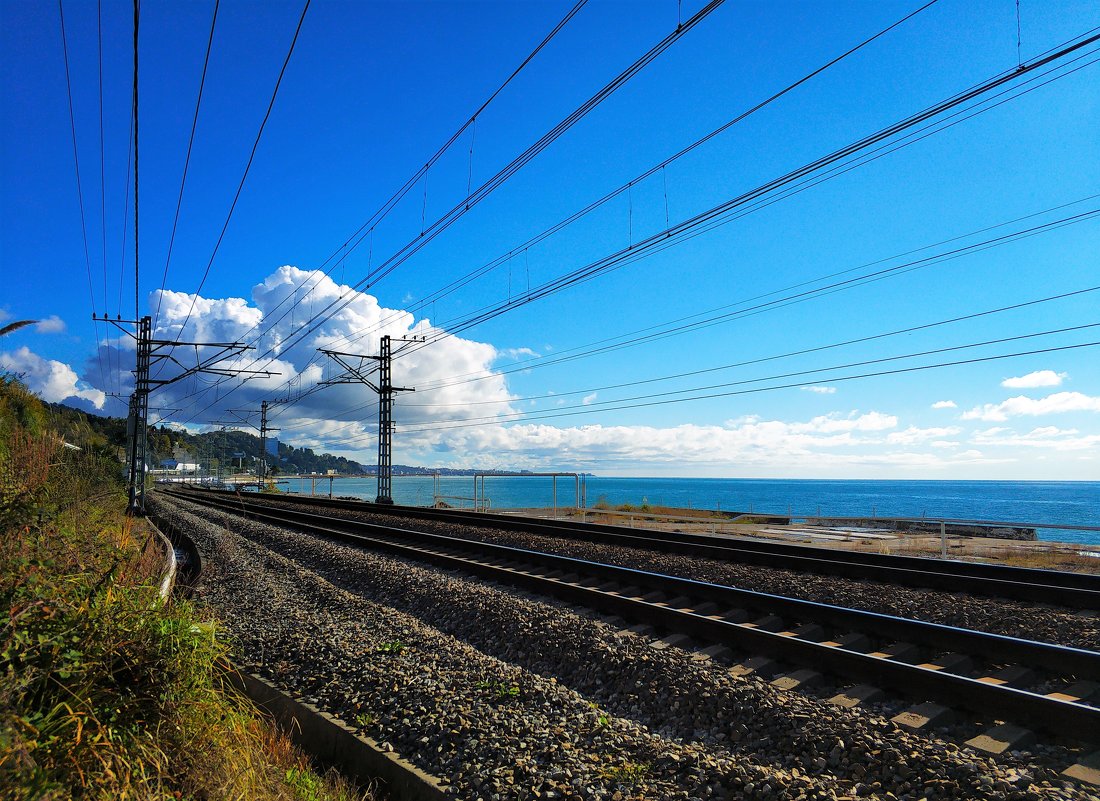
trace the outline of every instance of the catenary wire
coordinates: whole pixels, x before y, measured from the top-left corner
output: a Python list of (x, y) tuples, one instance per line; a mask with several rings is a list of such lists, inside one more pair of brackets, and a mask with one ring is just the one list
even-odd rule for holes
[[(347, 306), (351, 295), (388, 275), (488, 196), (580, 120), (720, 6), (726, 0), (711, 0), (680, 28), (668, 35), (636, 61), (476, 190), (454, 206), (425, 229), (424, 233), (408, 242), (366, 276), (310, 318), (292, 337), (300, 341), (311, 334), (326, 320)], [(353, 250), (367, 238), (367, 231), (345, 248), (345, 255)], [(289, 342), (283, 345), (288, 348), (295, 343)], [(272, 324), (277, 324), (279, 317)]]
[[(961, 360), (843, 376), (831, 376), (819, 377), (812, 380), (830, 384), (882, 376), (905, 374), (927, 370), (989, 362), (1007, 359), (1061, 352), (1098, 346), (1100, 341), (1092, 341), (1039, 349)], [(529, 421), (604, 412), (666, 405), (788, 389), (805, 386), (804, 380), (792, 383), (682, 398), (664, 399), (620, 406), (593, 409), (589, 406), (536, 416), (529, 416)], [(476, 427), (511, 422), (494, 419), (472, 423), (462, 423), (429, 427), (402, 427), (402, 433), (419, 433), (459, 428)]]
[[(535, 356), (524, 359), (516, 359), (501, 365), (494, 373), (503, 375), (549, 366), (644, 341), (649, 333), (655, 337), (662, 336), (669, 326), (676, 326), (721, 312), (844, 275), (965, 239), (1098, 198), (1100, 194), (1094, 194), (1079, 199), (988, 226), (889, 256), (821, 276), (703, 311), (690, 314), (559, 351), (554, 357)], [(480, 376), (483, 370), (455, 375), (432, 383), (425, 389), (430, 389), (438, 385), (449, 385), (466, 382), (457, 380), (477, 376), (474, 380), (482, 380)]]
[[(348, 246), (364, 232), (373, 233), (374, 229), (412, 189), (435, 163), (443, 156), (467, 129), (472, 129), (477, 119), (495, 99), (550, 42), (586, 4), (589, 0), (579, 0), (535, 48), (505, 80), (422, 166), (398, 189), (342, 244), (317, 269), (322, 269), (331, 264), (323, 276), (328, 277), (336, 267), (344, 262), (349, 252)], [(293, 306), (299, 304), (315, 290), (321, 279), (301, 298), (297, 300), (297, 293), (309, 280), (311, 276), (307, 276), (285, 297), (272, 308), (272, 313), (293, 297)], [(468, 176), (472, 181), (472, 150), (473, 144), (471, 139), (471, 154)], [(245, 337), (261, 323), (257, 323), (244, 334)], [(471, 191), (468, 185), (467, 194)]]
[(221, 0), (215, 0), (208, 38), (189, 138), (173, 222), (169, 240), (168, 248), (156, 310), (153, 322), (153, 330), (156, 330), (163, 303), (163, 294), (165, 288), (175, 240), (192, 151), (207, 73), (218, 12)]
[[(765, 356), (733, 363), (622, 383), (582, 389), (556, 392), (552, 395), (513, 397), (497, 400), (473, 401), (451, 404), (421, 404), (413, 402), (402, 402), (401, 408), (419, 407), (428, 408), (468, 407), (556, 399), (685, 378), (792, 358), (930, 329), (1021, 309), (1100, 291), (1100, 285), (1073, 291), (905, 328), (798, 350)], [(376, 410), (377, 403), (367, 403), (336, 412), (327, 413), (326, 419), (340, 419), (343, 415), (373, 406)], [(352, 420), (327, 429), (326, 434), (345, 428), (364, 424), (366, 420)], [(303, 428), (307, 424), (291, 425), (283, 424), (283, 431)], [(281, 406), (278, 411), (285, 412), (287, 406)]]
[(1100, 285), (1082, 289), (937, 321), (890, 331), (748, 360), (627, 382), (575, 390), (559, 391), (549, 394), (457, 403), (402, 403), (402, 407), (444, 408), (449, 407), (467, 408), (473, 406), (555, 399), (576, 395), (588, 395), (592, 393), (679, 379), (727, 370), (859, 344), (980, 318), (1099, 291)]
[[(651, 255), (695, 236), (706, 232), (714, 228), (740, 218), (751, 212), (760, 210), (773, 203), (791, 196), (857, 167), (863, 165), (903, 147), (911, 144), (939, 131), (934, 130), (908, 142), (903, 140), (893, 145), (884, 145), (863, 156), (855, 156), (850, 163), (841, 167), (835, 167), (828, 171), (823, 176), (806, 178), (795, 184), (793, 189), (787, 190), (776, 197), (771, 199), (757, 200), (748, 197), (743, 201), (750, 204), (747, 209), (727, 219), (720, 219), (716, 221), (706, 222), (701, 230), (694, 234), (674, 233), (678, 225), (654, 235), (646, 246), (635, 245), (587, 266), (581, 270), (597, 267), (605, 260), (609, 260), (605, 271), (632, 263), (646, 255)], [(486, 320), (535, 300), (542, 296), (535, 296), (529, 289), (527, 293), (505, 303), (484, 307), (478, 311), (490, 314)], [(465, 329), (459, 329), (454, 326), (465, 321), (461, 317), (458, 321), (452, 320), (436, 326), (438, 331), (445, 331), (445, 333), (437, 333), (437, 337), (451, 336)], [(382, 323), (378, 323), (356, 332), (352, 332), (344, 336), (343, 340), (350, 343), (356, 341), (379, 327)], [(931, 124), (925, 129), (944, 124), (958, 115), (966, 112), (960, 112), (935, 123)], [(464, 319), (472, 321), (465, 328), (484, 321), (486, 319), (473, 319), (477, 312), (473, 312)], [(514, 252), (490, 264), (490, 268), (505, 262)], [(598, 272), (573, 282), (569, 285), (580, 283), (602, 273)], [(996, 97), (1012, 91), (1021, 91), (1021, 87), (1017, 86), (993, 96)], [(989, 110), (995, 106), (974, 111), (970, 116), (974, 116)], [(948, 127), (970, 118), (965, 116), (960, 119), (955, 119)], [(1031, 91), (1046, 83), (1042, 83), (1027, 90)], [(762, 193), (760, 188), (754, 192), (757, 197)], [(1037, 80), (1045, 76), (1041, 75), (1030, 80)], [(1058, 67), (1052, 68), (1051, 72), (1055, 71)], [(1068, 73), (1057, 77), (1066, 77)], [(1087, 66), (1096, 62), (1088, 62)], [(909, 137), (916, 136), (916, 134), (910, 134)], [(545, 286), (552, 286), (552, 282)], [(1016, 99), (1012, 97), (1008, 99)]]
[[(515, 372), (549, 366), (610, 352), (635, 345), (684, 333), (692, 332), (724, 322), (751, 316), (827, 295), (845, 288), (852, 288), (888, 277), (893, 277), (936, 264), (1071, 225), (1092, 220), (1100, 213), (1100, 209), (1093, 210), (979, 242), (832, 283), (824, 286), (798, 292), (731, 311), (725, 310), (842, 275), (850, 274), (855, 268), (834, 273), (809, 281), (804, 281), (786, 289), (773, 291), (720, 307), (640, 330), (639, 336), (623, 335), (593, 343), (595, 347), (572, 353), (566, 352), (551, 359), (527, 360), (510, 369), (500, 370), (498, 374), (510, 374)], [(422, 392), (484, 379), (480, 376), (464, 380), (464, 376), (456, 376), (425, 387)], [(897, 257), (875, 261), (866, 266), (876, 266)], [(710, 317), (704, 316), (714, 312), (724, 312)]]
[[(795, 172), (801, 174), (808, 172), (826, 158), (835, 162), (842, 155), (856, 151), (860, 147), (866, 147), (869, 140), (875, 142), (908, 126), (916, 125), (934, 115), (998, 87), (1015, 77), (1033, 71), (1076, 51), (1096, 41), (1100, 36), (1090, 36), (1091, 31), (1061, 46), (1053, 48), (1018, 70), (1008, 71), (976, 85), (954, 96), (862, 140)], [(739, 201), (739, 197), (723, 205), (676, 225), (678, 230), (711, 218), (719, 211)], [(767, 186), (778, 183), (784, 179), (777, 179)], [(783, 178), (790, 180), (792, 173)]]
[[(677, 224), (673, 228), (657, 232), (636, 245), (630, 246), (550, 281), (522, 296), (504, 301), (449, 325), (419, 347), (424, 347), (439, 339), (452, 336), (521, 306), (597, 277), (638, 258), (649, 249), (663, 249), (672, 244), (670, 240), (682, 241), (695, 233), (693, 229), (710, 225), (706, 230), (729, 221), (725, 216), (737, 210), (741, 206), (758, 200), (772, 190), (805, 176), (813, 170), (838, 161), (862, 143), (857, 144), (833, 153), (809, 165)], [(892, 126), (861, 141), (872, 145), (897, 132), (897, 126)], [(926, 119), (923, 112), (919, 117)]]
[(244, 171), (233, 198), (227, 215), (197, 289), (192, 297), (192, 301), (175, 341), (179, 342), (194, 310), (195, 305), (213, 266), (216, 256), (230, 223), (260, 143), (264, 130), (272, 112), (282, 81), (298, 40), (311, 0), (305, 0), (290, 46), (281, 68), (265, 113), (251, 149)]
[[(520, 252), (524, 252), (568, 226), (604, 206), (636, 185), (666, 168), (752, 115), (773, 103), (875, 41), (935, 4), (939, 0), (932, 0), (800, 78), (739, 114), (677, 152), (658, 163), (564, 219), (481, 267), (470, 272), (442, 288), (431, 293), (417, 303), (410, 311), (420, 310), (494, 270), (509, 261)], [(378, 322), (374, 328), (383, 327), (396, 315)], [(665, 193), (666, 215), (666, 227), (668, 223), (667, 206), (667, 183)]]
[[(91, 308), (94, 316), (96, 306), (94, 294), (93, 281), (82, 187), (80, 173), (78, 149), (72, 93), (69, 58), (62, 0), (58, 0), (60, 31), (63, 47), (64, 64), (75, 173), (86, 267)], [(92, 321), (96, 336), (98, 364), (101, 385), (105, 384), (106, 376), (104, 367), (99, 324)]]

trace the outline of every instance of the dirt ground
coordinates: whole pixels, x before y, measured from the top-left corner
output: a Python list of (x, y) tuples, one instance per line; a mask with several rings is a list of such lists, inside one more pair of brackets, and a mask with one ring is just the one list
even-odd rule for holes
[[(944, 543), (939, 536), (895, 531), (884, 528), (829, 527), (814, 525), (774, 523), (757, 517), (753, 522), (735, 521), (724, 513), (707, 510), (650, 507), (628, 511), (590, 508), (580, 513), (572, 509), (560, 509), (557, 519), (608, 524), (662, 531), (716, 535), (738, 539), (763, 540), (873, 553), (935, 557), (945, 556), (957, 560), (995, 563), (1017, 566), (1100, 574), (1100, 546), (1050, 541), (1023, 541), (982, 537), (948, 536)], [(554, 517), (550, 509), (525, 509), (510, 512), (540, 517)]]

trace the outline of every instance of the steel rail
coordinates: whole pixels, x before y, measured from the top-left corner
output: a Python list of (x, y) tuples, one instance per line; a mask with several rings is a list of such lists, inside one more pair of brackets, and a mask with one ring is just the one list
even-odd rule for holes
[(367, 502), (333, 499), (279, 496), (278, 501), (302, 505), (477, 526), (643, 549), (769, 567), (933, 589), (1006, 598), (1083, 609), (1100, 609), (1100, 575), (906, 556), (863, 553), (794, 544), (754, 541), (702, 534), (675, 533), (602, 524), (549, 520), (518, 516), (400, 506), (380, 506)]
[[(799, 620), (871, 635), (887, 641), (911, 643), (938, 651), (958, 651), (990, 661), (1040, 668), (1075, 681), (1100, 679), (1100, 653), (751, 591), (535, 551), (281, 508), (244, 498), (170, 491), (166, 494), (279, 525), (298, 527), (313, 533), (458, 570), (696, 637), (896, 690), (909, 695), (1064, 734), (1067, 730), (1087, 739), (1098, 739), (1100, 731), (1100, 708), (993, 682), (986, 676), (974, 678), (925, 664), (919, 665), (826, 642), (801, 638), (791, 631), (770, 631), (741, 620), (730, 620), (730, 612), (747, 607), (774, 614), (797, 615)], [(704, 613), (692, 599), (732, 609), (724, 614)]]

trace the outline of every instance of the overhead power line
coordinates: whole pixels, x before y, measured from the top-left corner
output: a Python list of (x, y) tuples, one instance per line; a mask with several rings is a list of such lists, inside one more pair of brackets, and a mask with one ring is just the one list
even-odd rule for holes
[[(282, 348), (289, 348), (311, 334), (326, 320), (350, 303), (354, 293), (369, 282), (387, 275), (445, 230), (522, 168), (581, 119), (719, 7), (725, 0), (711, 0), (686, 22), (664, 38), (588, 100), (580, 106), (489, 180), (425, 229), (422, 235), (411, 241), (348, 290), (311, 317), (298, 331), (282, 344)], [(367, 238), (369, 230), (342, 249), (345, 255), (353, 250)], [(257, 362), (271, 354), (274, 350), (270, 348), (252, 362)], [(273, 325), (285, 317), (286, 311), (270, 325)], [(234, 392), (239, 385), (228, 390)], [(259, 341), (261, 333), (253, 341)]]
[[(961, 366), (1094, 347), (1100, 345), (1100, 340), (1081, 343), (960, 360), (841, 376), (817, 376), (813, 381), (832, 384), (869, 378), (911, 373), (956, 366)], [(805, 386), (805, 380), (771, 386), (720, 392), (681, 398), (668, 398), (620, 405), (593, 408), (593, 405), (574, 407), (559, 411), (527, 416), (526, 420), (537, 420), (649, 407), (775, 391)], [(419, 427), (412, 426), (402, 428), (402, 433), (417, 433), (516, 422), (516, 420), (503, 420), (498, 417), (469, 422)], [(880, 361), (889, 361), (907, 357), (891, 357)], [(826, 368), (806, 373), (823, 372)]]
[[(907, 273), (1059, 229), (1071, 225), (1090, 221), (1100, 216), (1099, 208), (971, 244), (876, 270), (811, 289), (802, 288), (870, 267), (937, 246), (932, 245), (853, 268), (847, 269), (715, 308), (562, 352), (554, 357), (524, 360), (507, 369), (495, 371), (493, 375), (504, 375), (546, 367), (612, 352), (645, 343), (691, 332), (790, 306)], [(422, 387), (422, 394), (442, 388), (483, 380), (485, 376), (468, 374), (444, 378)], [(1025, 220), (1066, 206), (1060, 206), (1020, 218)], [(982, 232), (977, 232), (943, 241), (948, 243)], [(1003, 223), (984, 230), (1001, 227), (1010, 223)]]
[(192, 299), (190, 307), (177, 336), (177, 341), (181, 338), (194, 309), (195, 305), (209, 275), (233, 215), (254, 159), (264, 131), (274, 106), (286, 70), (292, 56), (307, 12), (310, 6), (311, 0), (305, 0), (290, 46), (281, 68), (265, 113), (256, 136), (243, 172), (226, 217), (202, 277)]
[[(472, 130), (478, 118), (496, 98), (559, 33), (586, 4), (589, 0), (579, 0), (570, 10), (513, 71), (423, 165), (419, 168), (342, 244), (319, 266), (318, 271), (328, 267), (323, 275), (329, 276), (337, 265), (342, 263), (347, 257), (351, 243), (361, 237), (365, 232), (369, 234), (424, 177), (427, 173), (467, 130)], [(299, 300), (296, 293), (309, 281), (308, 276), (268, 312), (273, 313), (288, 300), (292, 301), (291, 309), (303, 301), (316, 289), (317, 283)], [(472, 155), (473, 143), (471, 139), (468, 178), (472, 181)], [(469, 181), (466, 194), (470, 194)], [(244, 333), (249, 334), (256, 326)], [(282, 319), (289, 310), (277, 319)]]
[(172, 255), (192, 151), (210, 57), (220, 0), (215, 0), (214, 7), (203, 64), (189, 139), (187, 147), (175, 212), (169, 241), (168, 248), (157, 307), (153, 322), (153, 329), (156, 330), (162, 306), (163, 296)]
[[(95, 314), (96, 304), (94, 294), (93, 281), (80, 170), (77, 137), (76, 132), (68, 49), (62, 0), (58, 0), (61, 39), (62, 39), (65, 74), (76, 183), (79, 207), (91, 311)], [(97, 341), (97, 354), (101, 385), (105, 385), (106, 377), (104, 368), (99, 325), (94, 324)]]
[[(440, 333), (426, 344), (450, 336), (526, 304), (627, 265), (771, 205), (930, 136), (1015, 98), (1011, 96), (994, 105), (980, 106), (998, 97), (1015, 91), (1022, 95), (1051, 81), (1043, 82), (1026, 90), (1022, 88), (1065, 66), (1060, 66), (973, 105), (970, 109), (930, 123), (926, 127), (890, 143), (883, 144), (862, 154), (858, 143), (835, 153), (730, 201), (730, 208), (716, 213), (713, 218), (696, 221), (688, 220), (674, 226), (669, 226), (643, 242), (639, 242), (535, 289), (509, 297), (506, 302), (485, 306), (460, 318), (435, 324)], [(640, 180), (640, 176), (490, 263), (432, 294), (416, 308), (420, 308), (490, 272), (497, 267), (508, 262), (516, 255), (584, 216)], [(383, 321), (344, 336), (341, 341), (350, 345), (382, 326)], [(665, 160), (642, 175), (647, 177), (672, 160)], [(1015, 78), (1021, 70), (1001, 73), (1001, 78)], [(1049, 79), (1053, 80), (1072, 74), (1074, 70)], [(1078, 69), (1096, 62), (1091, 60)]]
[(449, 404), (417, 403), (403, 404), (407, 406), (433, 408), (459, 407), (464, 408), (480, 405), (494, 405), (532, 401), (557, 399), (577, 395), (588, 395), (592, 393), (681, 379), (784, 359), (802, 356), (852, 345), (865, 343), (976, 319), (1100, 291), (1100, 285), (1083, 289), (960, 316), (876, 334), (801, 349), (778, 354), (639, 380), (575, 390), (559, 391), (546, 395), (507, 398), (498, 400), (471, 401)]
[[(700, 138), (569, 216), (479, 268), (468, 273), (417, 302), (409, 311), (421, 310), (503, 265), (520, 253), (525, 253), (531, 248), (626, 193), (633, 187), (665, 169), (677, 161), (723, 133), (874, 42), (935, 4), (939, 0), (932, 0), (869, 37), (719, 126)], [(370, 328), (354, 333), (370, 333), (384, 326), (394, 318), (386, 318)], [(667, 182), (665, 188), (665, 220), (668, 227)], [(346, 338), (349, 344), (361, 338), (350, 335)]]
[(637, 243), (567, 273), (515, 298), (511, 298), (485, 310), (471, 314), (429, 339), (425, 346), (446, 336), (452, 336), (514, 309), (606, 273), (640, 257), (645, 252), (662, 250), (697, 234), (697, 229), (714, 227), (728, 220), (728, 216), (780, 189), (871, 147), (913, 127), (930, 120), (967, 101), (974, 100), (1016, 78), (1047, 65), (1059, 58), (1067, 56), (1100, 40), (1100, 35), (1094, 35), (1014, 71), (1002, 75), (935, 105), (791, 172), (656, 233)]
[[(913, 326), (807, 348), (673, 374), (608, 385), (556, 392), (551, 395), (512, 397), (498, 400), (468, 401), (451, 404), (427, 403), (404, 403), (402, 408), (469, 408), (475, 406), (507, 404), (544, 400), (559, 400), (567, 397), (668, 381), (767, 363), (880, 340), (1027, 308), (1100, 291), (1100, 285), (1082, 289)], [(326, 420), (338, 420), (347, 414), (371, 407), (375, 409), (377, 405), (370, 402), (342, 410), (326, 413)], [(335, 431), (363, 424), (362, 420), (354, 420), (326, 428), (325, 434), (330, 435)], [(303, 428), (305, 424), (283, 426), (285, 431)]]
[[(498, 188), (595, 108), (719, 7), (726, 0), (711, 1), (679, 28), (668, 35), (529, 147), (495, 175), (425, 228), (421, 234), (408, 242), (354, 285), (311, 317), (291, 339), (300, 341), (314, 332), (326, 320), (347, 306), (358, 291), (372, 285), (391, 273)], [(359, 246), (367, 238), (368, 230), (342, 249), (345, 256)], [(293, 343), (288, 341), (284, 346), (289, 348)], [(275, 324), (284, 317), (279, 317), (271, 325)]]

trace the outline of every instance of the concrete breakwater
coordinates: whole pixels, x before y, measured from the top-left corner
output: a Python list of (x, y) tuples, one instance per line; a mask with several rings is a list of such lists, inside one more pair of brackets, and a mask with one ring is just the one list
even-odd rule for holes
[[(880, 518), (822, 518), (808, 517), (805, 522), (809, 525), (832, 527), (872, 528), (892, 530), (898, 532), (937, 535), (941, 530), (941, 522), (932, 520), (924, 521), (886, 519)], [(1029, 541), (1037, 540), (1036, 528), (951, 523), (945, 523), (946, 535), (953, 537), (979, 537)]]

